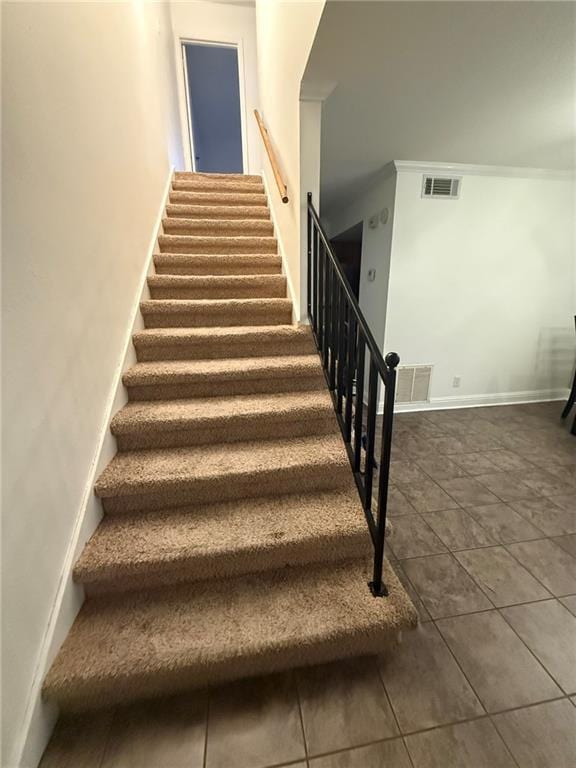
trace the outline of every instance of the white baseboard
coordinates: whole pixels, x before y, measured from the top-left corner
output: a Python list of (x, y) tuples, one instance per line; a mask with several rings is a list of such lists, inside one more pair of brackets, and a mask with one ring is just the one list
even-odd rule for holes
[(44, 636), (27, 702), (24, 720), (10, 764), (3, 768), (36, 768), (50, 736), (58, 715), (56, 706), (43, 700), (41, 695), (43, 680), (57, 652), (69, 631), (84, 601), (83, 589), (72, 581), (72, 569), (84, 545), (96, 528), (102, 516), (102, 508), (93, 491), (95, 480), (116, 453), (116, 443), (109, 430), (111, 418), (126, 402), (126, 394), (122, 381), (122, 375), (136, 360), (132, 340), (133, 333), (144, 327), (139, 309), (141, 301), (148, 296), (148, 288), (146, 279), (153, 269), (153, 256), (156, 250), (174, 170), (171, 166), (139, 281), (139, 286), (132, 309), (131, 322), (125, 335), (122, 358), (118, 362), (94, 458), (88, 475), (85, 489), (63, 565), (56, 595)]
[(557, 389), (515, 392), (480, 395), (471, 395), (437, 398), (433, 398), (428, 402), (395, 404), (395, 413), (447, 409), (471, 408), (478, 407), (517, 404), (563, 400), (568, 397), (569, 390), (564, 388)]
[(294, 322), (301, 322), (299, 308), (299, 304), (296, 300), (296, 295), (290, 272), (287, 266), (286, 253), (275, 213), (275, 209), (271, 203), (271, 196), (270, 189), (264, 167), (261, 174), (265, 191), (267, 197), (270, 214), (274, 229), (274, 234), (278, 243), (278, 249), (282, 262), (282, 273), (287, 279), (288, 290), (289, 298), (291, 299), (293, 308), (292, 312)]

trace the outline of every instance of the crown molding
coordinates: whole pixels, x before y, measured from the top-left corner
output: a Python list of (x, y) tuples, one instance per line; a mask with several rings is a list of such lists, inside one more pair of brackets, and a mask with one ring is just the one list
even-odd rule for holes
[(515, 178), (524, 178), (570, 180), (575, 178), (575, 171), (524, 167), (455, 163), (428, 162), (422, 161), (404, 161), (394, 160), (393, 165), (396, 172), (435, 173), (450, 175), (462, 175), (491, 176)]

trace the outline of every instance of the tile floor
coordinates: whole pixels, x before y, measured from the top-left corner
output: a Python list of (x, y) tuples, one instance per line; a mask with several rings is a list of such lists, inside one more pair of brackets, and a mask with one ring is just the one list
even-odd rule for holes
[(576, 760), (576, 441), (559, 422), (560, 403), (550, 403), (398, 415), (395, 426), (390, 515), (394, 525), (388, 555), (413, 597), (422, 621), (418, 630), (407, 634), (395, 653), (377, 658), (361, 658), (239, 683), (185, 697), (60, 721), (40, 768), (265, 768), (290, 765), (296, 768), (575, 768)]

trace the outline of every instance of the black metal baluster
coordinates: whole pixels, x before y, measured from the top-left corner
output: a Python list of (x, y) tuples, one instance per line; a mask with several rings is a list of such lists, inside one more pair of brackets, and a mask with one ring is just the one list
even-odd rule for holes
[(319, 338), (319, 302), (318, 298), (319, 284), (319, 270), (318, 247), (318, 238), (315, 229), (311, 227), (312, 264), (313, 276), (312, 282), (313, 288), (312, 306), (313, 310), (313, 326), (316, 337), (317, 343)]
[(318, 231), (316, 229), (316, 239), (318, 255), (318, 339), (320, 352), (323, 352), (324, 348), (325, 322), (325, 292), (324, 288), (325, 280), (325, 253), (322, 244), (320, 240)]
[(365, 358), (365, 340), (364, 340), (362, 331), (359, 327), (357, 345), (358, 349), (356, 369), (357, 373), (355, 404), (354, 433), (354, 461), (353, 468), (354, 472), (360, 472), (361, 468), (362, 436), (363, 425), (362, 421), (363, 413), (364, 380)]
[(370, 511), (372, 504), (372, 494), (373, 476), (375, 460), (374, 457), (377, 399), (378, 381), (378, 373), (371, 356), (369, 367), (368, 403), (367, 410), (367, 435), (365, 465), (365, 510)]
[(352, 421), (353, 391), (356, 357), (356, 324), (351, 311), (349, 311), (348, 322), (348, 340), (347, 355), (345, 396), (346, 400), (345, 407), (345, 423), (344, 438), (347, 443), (351, 443)]
[(369, 585), (373, 595), (378, 596), (386, 596), (388, 591), (382, 579), (387, 511), (389, 477), (392, 443), (392, 437), (396, 368), (400, 360), (396, 353), (389, 353), (385, 359), (388, 369), (388, 379), (385, 383), (385, 393), (381, 451), (380, 453), (376, 533), (374, 561), (373, 580)]
[(336, 364), (338, 353), (338, 338), (339, 316), (339, 288), (337, 280), (336, 269), (331, 264), (331, 273), (332, 277), (331, 284), (332, 297), (331, 306), (331, 323), (330, 346), (331, 353), (330, 358), (329, 381), (330, 389), (334, 392), (336, 385)]
[(338, 353), (337, 382), (337, 411), (340, 415), (342, 412), (344, 389), (344, 373), (346, 365), (346, 352), (347, 338), (349, 331), (347, 319), (348, 306), (342, 285), (339, 283), (339, 330)]
[(324, 343), (324, 367), (327, 372), (329, 370), (331, 350), (332, 318), (333, 313), (332, 274), (332, 265), (328, 253), (325, 252), (325, 305), (326, 309)]
[[(316, 330), (316, 326), (312, 309), (312, 227), (311, 214), (309, 208), (307, 208), (307, 308), (308, 316), (312, 318), (312, 326), (314, 330)], [(309, 206), (312, 201), (312, 194), (308, 193), (307, 198)]]

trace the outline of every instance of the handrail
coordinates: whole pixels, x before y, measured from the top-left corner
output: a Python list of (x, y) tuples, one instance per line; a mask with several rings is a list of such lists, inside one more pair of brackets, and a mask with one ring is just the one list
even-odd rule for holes
[(280, 194), (283, 203), (288, 203), (289, 201), (286, 184), (283, 182), (277, 159), (266, 128), (262, 119), (257, 109), (253, 109), (268, 156)]
[[(320, 357), (362, 504), (374, 550), (373, 578), (369, 585), (373, 596), (386, 596), (388, 592), (382, 577), (385, 539), (396, 372), (400, 359), (396, 353), (392, 352), (383, 357), (342, 268), (334, 252), (312, 203), (312, 195), (308, 192), (307, 215), (307, 306), (313, 335)], [(375, 461), (378, 386), (384, 386), (384, 401), (379, 465)], [(365, 420), (364, 413), (365, 376), (368, 372), (368, 395)], [(377, 498), (373, 499), (374, 470), (378, 470)], [(371, 510), (376, 501), (376, 516)]]

